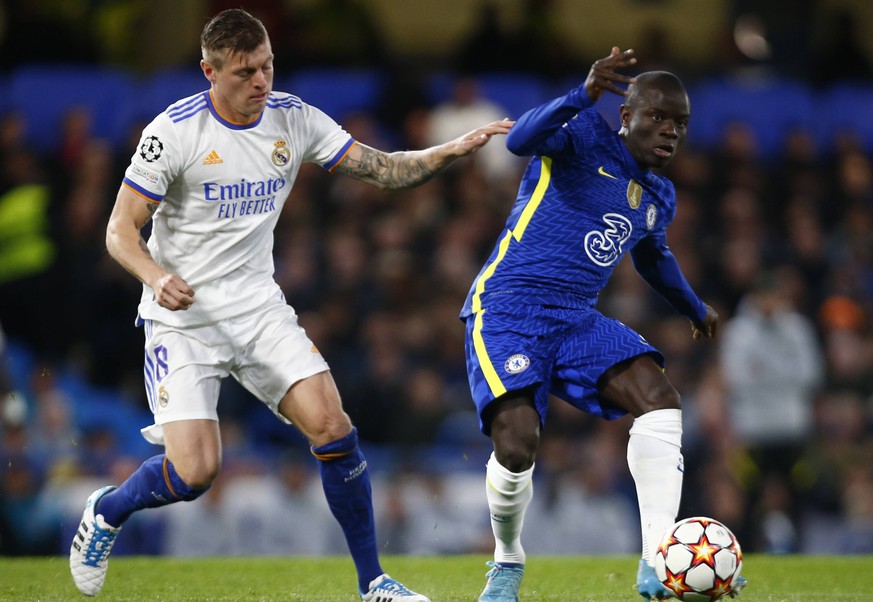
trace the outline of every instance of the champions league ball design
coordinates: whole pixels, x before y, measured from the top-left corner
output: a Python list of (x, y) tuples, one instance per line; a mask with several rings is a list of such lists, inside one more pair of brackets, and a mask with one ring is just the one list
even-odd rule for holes
[(706, 517), (691, 517), (678, 522), (664, 535), (654, 559), (654, 566), (657, 577), (679, 600), (705, 602), (719, 600), (729, 593), (742, 568), (742, 551), (736, 538), (726, 526), (717, 520)]
[(155, 136), (149, 136), (141, 143), (139, 150), (140, 156), (146, 161), (151, 163), (157, 160), (161, 156), (163, 149), (163, 143)]

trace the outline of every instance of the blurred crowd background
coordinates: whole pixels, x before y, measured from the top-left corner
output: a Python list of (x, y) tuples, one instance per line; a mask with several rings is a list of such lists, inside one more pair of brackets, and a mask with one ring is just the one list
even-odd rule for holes
[[(684, 398), (686, 479), (681, 515), (708, 514), (731, 526), (748, 552), (873, 554), (873, 35), (873, 5), (862, 1), (624, 0), (613, 2), (494, 0), (424, 3), (387, 0), (248, 1), (241, 4), (267, 23), (277, 57), (275, 86), (327, 111), (360, 141), (383, 150), (422, 148), (523, 110), (581, 84), (590, 64), (615, 45), (637, 49), (641, 69), (667, 68), (684, 77), (693, 108), (688, 144), (666, 171), (676, 184), (680, 208), (668, 239), (694, 288), (722, 317), (722, 331), (715, 341), (692, 342), (689, 324), (649, 290), (626, 260), (600, 298), (600, 309), (632, 326), (664, 352), (669, 376)], [(121, 482), (141, 461), (157, 452), (137, 432), (151, 420), (142, 386), (142, 332), (133, 324), (141, 286), (108, 257), (104, 244), (105, 223), (142, 126), (172, 101), (208, 87), (197, 69), (199, 32), (208, 17), (235, 1), (0, 1), (0, 327), (0, 460), (0, 554), (65, 554), (86, 496), (99, 485)], [(425, 554), (491, 551), (483, 479), (491, 443), (479, 433), (466, 382), (462, 323), (456, 318), (467, 291), (503, 226), (525, 163), (497, 140), (422, 187), (390, 194), (312, 166), (302, 169), (276, 231), (276, 278), (331, 367), (373, 470), (380, 543), (387, 552)], [(282, 425), (234, 381), (227, 380), (220, 399), (225, 471), (203, 500), (136, 514), (117, 543), (118, 554), (342, 554), (344, 542), (325, 505), (314, 461), (296, 431)], [(635, 495), (624, 457), (629, 419), (604, 423), (555, 402), (544, 434), (525, 539), (528, 553), (636, 553), (639, 535)], [(604, 98), (596, 107), (615, 124), (620, 98)]]

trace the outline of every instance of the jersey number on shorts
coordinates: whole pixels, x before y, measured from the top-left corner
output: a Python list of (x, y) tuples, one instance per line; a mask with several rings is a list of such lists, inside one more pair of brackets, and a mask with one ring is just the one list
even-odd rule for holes
[(155, 381), (159, 382), (167, 375), (169, 370), (167, 361), (168, 353), (166, 347), (162, 345), (157, 345), (154, 350), (155, 366)]

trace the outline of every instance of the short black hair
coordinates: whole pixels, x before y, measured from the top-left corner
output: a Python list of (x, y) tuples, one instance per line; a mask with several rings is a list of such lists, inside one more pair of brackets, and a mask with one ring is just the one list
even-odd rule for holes
[(687, 92), (684, 85), (677, 75), (667, 71), (649, 71), (640, 74), (635, 77), (635, 82), (629, 87), (626, 104), (630, 107), (634, 105), (640, 92), (647, 89), (656, 88), (665, 93), (674, 92), (687, 96)]

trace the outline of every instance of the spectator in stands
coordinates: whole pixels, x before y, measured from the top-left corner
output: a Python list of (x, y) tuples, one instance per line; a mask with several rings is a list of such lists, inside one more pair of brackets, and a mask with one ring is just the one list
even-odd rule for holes
[(29, 342), (42, 357), (55, 359), (59, 356), (55, 338), (59, 327), (57, 310), (52, 308), (56, 299), (55, 276), (57, 241), (52, 230), (51, 209), (52, 195), (41, 166), (41, 158), (25, 146), (2, 153), (0, 200), (0, 318), (9, 336)]
[[(449, 98), (433, 107), (429, 118), (427, 142), (433, 145), (435, 141), (457, 136), (468, 130), (470, 125), (484, 123), (501, 119), (508, 116), (506, 110), (483, 95), (481, 87), (477, 79), (471, 76), (460, 76), (451, 84), (451, 94)], [(519, 159), (508, 152), (503, 144), (493, 144), (486, 147), (474, 158), (491, 185), (501, 186), (520, 169)]]
[[(752, 291), (742, 299), (736, 314), (724, 327), (720, 348), (721, 367), (727, 390), (730, 426), (757, 469), (748, 484), (762, 527), (773, 526), (776, 520), (787, 521), (794, 531), (798, 516), (790, 505), (790, 494), (796, 492), (791, 476), (813, 430), (813, 403), (824, 379), (824, 364), (814, 324), (794, 308), (786, 296), (786, 270), (761, 272)], [(749, 547), (774, 552), (798, 551), (799, 539), (793, 534), (786, 542), (783, 537), (768, 538), (761, 542), (748, 542)]]
[(48, 555), (57, 553), (61, 532), (61, 514), (53, 498), (44, 487), (44, 475), (34, 463), (25, 456), (4, 457), (0, 470), (0, 519), (8, 530), (8, 541), (0, 541), (0, 548), (4, 553), (14, 555)]

